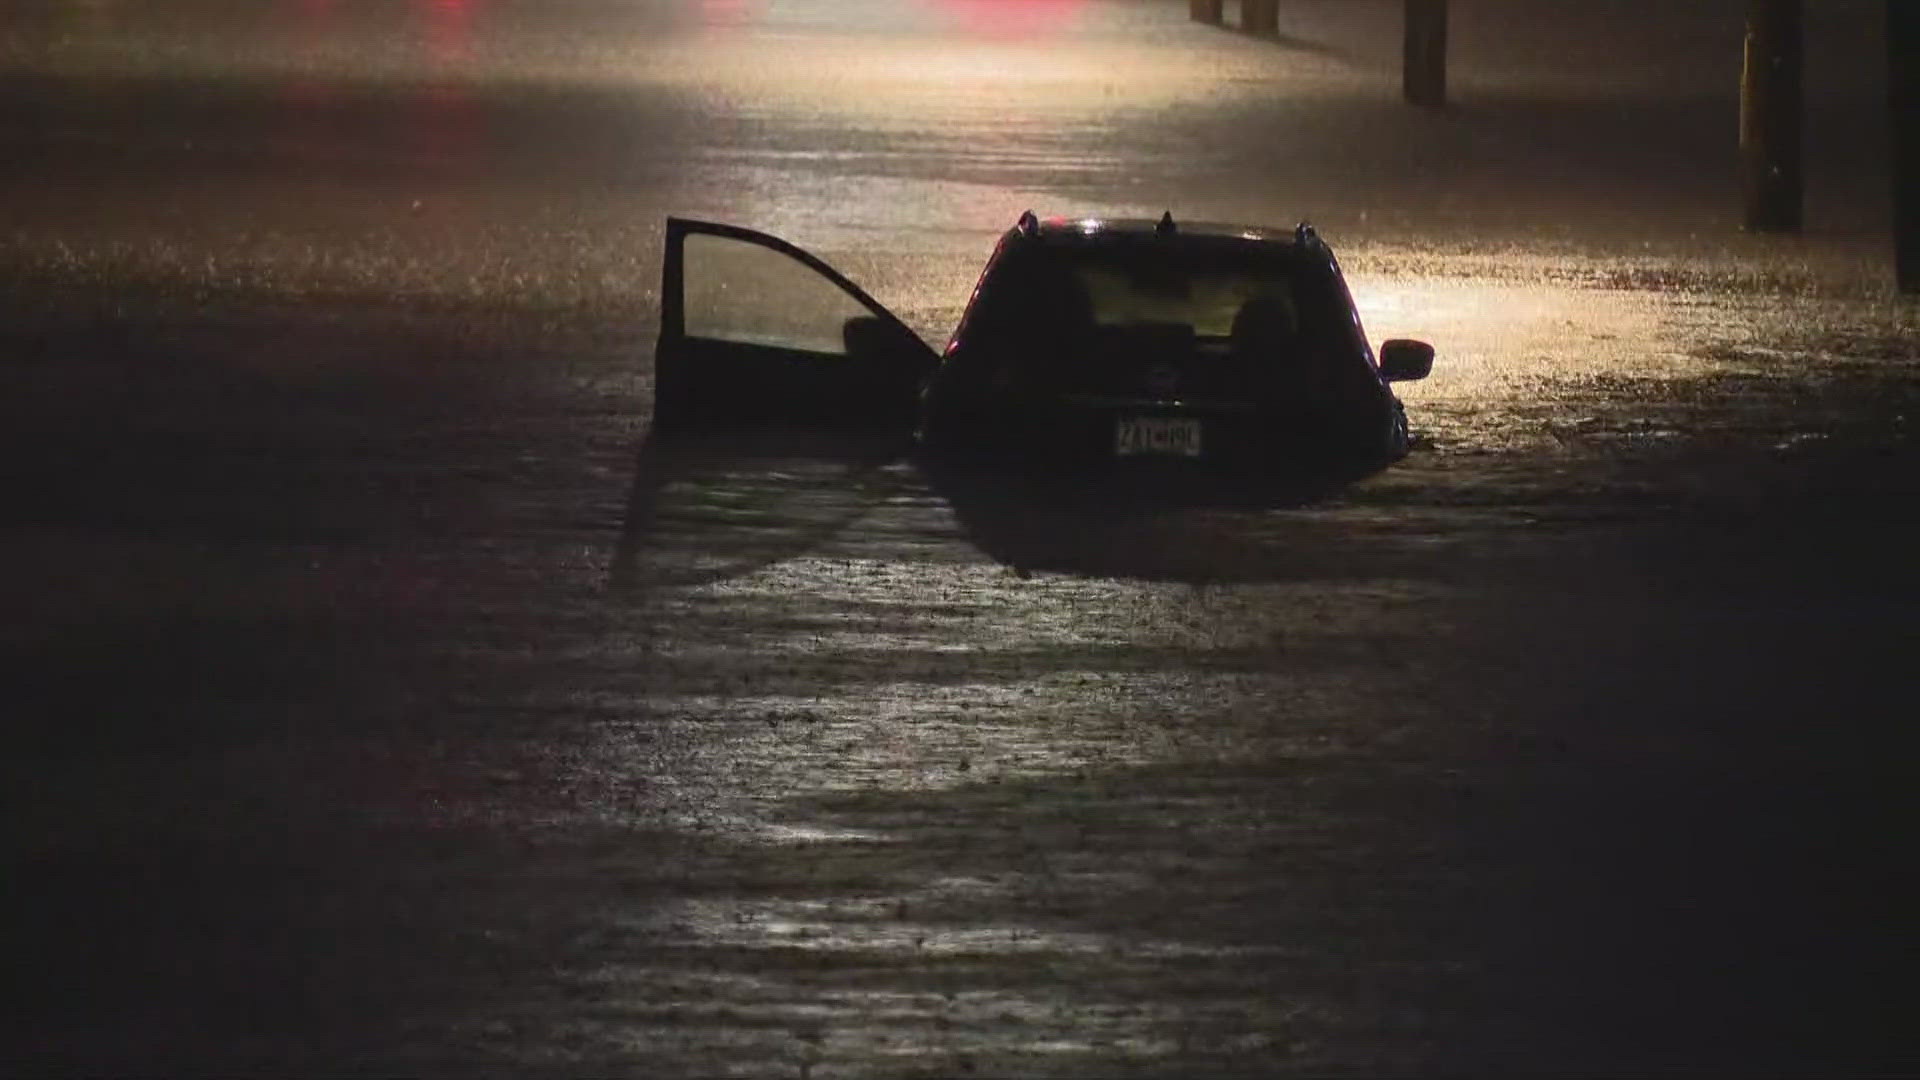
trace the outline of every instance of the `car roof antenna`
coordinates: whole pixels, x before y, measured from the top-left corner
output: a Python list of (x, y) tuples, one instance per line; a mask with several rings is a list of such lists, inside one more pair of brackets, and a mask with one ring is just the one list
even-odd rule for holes
[(1039, 223), (1037, 217), (1030, 208), (1021, 214), (1017, 223), (1017, 227), (1022, 234), (1029, 236), (1037, 235)]
[(1306, 245), (1317, 242), (1319, 238), (1314, 227), (1310, 222), (1303, 220), (1298, 223), (1295, 232), (1295, 239), (1297, 244)]
[(1170, 209), (1165, 212), (1155, 228), (1156, 235), (1169, 235), (1176, 232), (1176, 226)]

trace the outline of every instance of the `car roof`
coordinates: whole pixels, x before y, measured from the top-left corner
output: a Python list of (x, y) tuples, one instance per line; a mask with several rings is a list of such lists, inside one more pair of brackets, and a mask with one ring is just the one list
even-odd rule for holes
[(1218, 222), (1139, 218), (1061, 217), (1038, 218), (1028, 214), (1010, 231), (1009, 236), (1028, 238), (1049, 245), (1094, 246), (1124, 246), (1144, 241), (1177, 247), (1185, 251), (1208, 250), (1287, 249), (1323, 253), (1326, 249), (1310, 225), (1304, 223), (1290, 230)]

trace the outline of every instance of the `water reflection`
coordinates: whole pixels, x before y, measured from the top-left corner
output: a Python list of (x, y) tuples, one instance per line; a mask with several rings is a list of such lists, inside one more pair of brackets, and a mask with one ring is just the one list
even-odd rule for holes
[(340, 97), (340, 80), (325, 74), (328, 42), (334, 27), (333, 0), (298, 0), (292, 18), (292, 32), (290, 75), (281, 85), (281, 92), (304, 122), (293, 126), (294, 139), (305, 139), (316, 133), (314, 121)]
[(1084, 0), (936, 0), (941, 11), (949, 21), (972, 33), (1005, 38), (1034, 37), (1069, 29), (1080, 13)]
[(891, 498), (910, 497), (919, 484), (900, 459), (904, 448), (897, 438), (780, 432), (750, 433), (733, 431), (670, 440), (649, 433), (637, 455), (621, 539), (611, 569), (611, 583), (618, 592), (649, 587), (699, 585), (741, 576), (816, 550)]
[(433, 76), (413, 110), (412, 121), (419, 144), (439, 160), (467, 162), (477, 140), (479, 118), (469, 85), (462, 76), (472, 65), (475, 58), (475, 20), (481, 0), (433, 0), (424, 7), (424, 43), (427, 68)]
[(285, 35), (289, 63), (271, 85), (288, 118), (275, 133), (276, 141), (296, 156), (311, 157), (362, 142), (372, 133), (391, 138), (403, 148), (401, 156), (436, 169), (450, 167), (466, 175), (478, 170), (472, 156), (479, 142), (481, 115), (475, 91), (485, 11), (483, 0), (422, 0), (395, 14), (405, 21), (394, 26), (387, 46), (397, 51), (404, 75), (376, 89), (338, 62), (340, 55), (364, 51), (356, 37), (367, 30), (364, 22), (338, 7), (336, 0), (292, 0), (270, 20), (277, 35)]
[(755, 19), (761, 12), (762, 4), (757, 0), (700, 0), (697, 13), (701, 26), (707, 29), (725, 29), (742, 26)]
[(432, 0), (425, 7), (427, 56), (435, 70), (440, 71), (463, 64), (473, 58), (474, 26), (474, 11), (480, 0)]

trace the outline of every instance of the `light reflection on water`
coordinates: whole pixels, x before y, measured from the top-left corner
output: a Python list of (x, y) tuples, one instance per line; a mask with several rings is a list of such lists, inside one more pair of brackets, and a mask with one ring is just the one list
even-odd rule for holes
[[(528, 708), (524, 740), (462, 732), (418, 763), (349, 763), (369, 807), (406, 823), (686, 833), (756, 858), (798, 853), (775, 899), (712, 899), (740, 882), (681, 888), (659, 906), (696, 949), (612, 979), (708, 1016), (733, 1039), (752, 1021), (833, 1022), (837, 1038), (873, 1035), (891, 1007), (918, 1025), (898, 1052), (987, 1044), (1012, 1053), (1167, 1047), (1138, 1033), (1154, 1005), (1119, 1000), (1130, 957), (1216, 958), (1200, 941), (1048, 926), (1044, 901), (1064, 886), (1088, 923), (1111, 895), (1150, 896), (1179, 882), (1059, 863), (1086, 856), (1078, 822), (1046, 819), (1055, 803), (1022, 801), (1022, 784), (1110, 811), (1129, 804), (1072, 786), (1084, 774), (1132, 784), (1149, 770), (1340, 759), (1360, 747), (1384, 761), (1427, 720), (1424, 697), (1394, 694), (1435, 627), (1381, 631), (1396, 618), (1414, 622), (1443, 587), (1313, 575), (1301, 551), (1370, 538), (1471, 547), (1516, 514), (1560, 507), (1597, 474), (1582, 445), (1674, 442), (1687, 427), (1634, 412), (1646, 387), (1744, 367), (1791, 378), (1833, 363), (1817, 332), (1824, 318), (1911, 341), (1911, 319), (1895, 311), (1825, 308), (1771, 286), (1752, 293), (1698, 288), (1724, 268), (1796, 261), (1757, 248), (1715, 265), (1681, 244), (1662, 253), (1694, 274), (1662, 285), (1660, 268), (1527, 252), (1463, 258), (1451, 238), (1395, 247), (1361, 234), (1351, 246), (1335, 231), (1372, 337), (1420, 336), (1440, 349), (1434, 377), (1402, 390), (1427, 448), (1335, 507), (1125, 522), (1046, 518), (1068, 562), (1101, 539), (1121, 552), (1093, 570), (1018, 573), (988, 553), (912, 478), (757, 465), (705, 471), (668, 490), (662, 522), (641, 547), (640, 591), (608, 598), (576, 625), (541, 592), (500, 651), (551, 645)], [(270, 233), (244, 252), (220, 235), (219, 258), (309, 286), (336, 271), (381, 297), (438, 289), (480, 308), (527, 300), (605, 317), (621, 343), (541, 370), (641, 371), (662, 212), (698, 210), (770, 227), (830, 256), (881, 298), (944, 333), (992, 239), (1020, 211), (1158, 213), (1161, 196), (1198, 214), (1286, 226), (1296, 194), (1258, 168), (1207, 178), (1213, 157), (1181, 157), (1182, 109), (1284, 95), (1320, 64), (1216, 34), (1203, 49), (1093, 36), (1041, 46), (996, 34), (930, 40), (912, 11), (815, 35), (822, 5), (706, 0), (706, 34), (663, 44), (646, 26), (609, 39), (489, 30), (536, 9), (495, 0), (381, 5), (372, 23), (331, 24), (349, 5), (310, 0), (224, 37), (114, 38), (130, 5), (57, 6), (82, 39), (53, 57), (80, 70), (267, 73), (288, 87), (284, 114), (325, 131), (353, 80), (417, 80), (374, 104), (405, 145), (453, 161), (451, 188), (492, 183), (488, 120), (521, 78), (629, 90), (664, 86), (719, 134), (644, 130), (658, 175), (627, 163), (578, 179), (578, 158), (631, 114), (520, 146), (527, 190), (495, 186), (499, 218), (461, 221), (443, 233), (400, 234), (413, 191), (377, 190), (368, 216), (393, 231), (378, 245)], [(771, 970), (791, 951), (872, 959), (1003, 955), (1042, 972), (1006, 991), (891, 996), (887, 989), (822, 990), (816, 967), (791, 977), (706, 971), (735, 950)], [(1039, 854), (994, 878), (957, 873), (936, 851), (891, 878), (817, 879), (821, 862), (1011, 819), (1054, 831), (1005, 851)], [(611, 527), (510, 479), (486, 488), (528, 502), (502, 544), (546, 590), (571, 570), (530, 534), (608, 545)], [(1163, 783), (1157, 816), (1202, 823), (1289, 786), (1256, 774), (1226, 799)], [(205, 250), (166, 232), (128, 231), (101, 244), (202, 282)], [(551, 359), (548, 327), (514, 324), (490, 345), (530, 371)], [(1225, 998), (1258, 1038), (1299, 1002)], [(84, 267), (86, 244), (53, 218), (22, 227), (23, 247), (42, 234)], [(717, 495), (739, 495), (775, 520), (758, 531), (724, 520)], [(415, 361), (338, 346), (304, 358), (321, 367)], [(1113, 960), (1079, 967), (1079, 995), (1045, 981), (1050, 957)], [(645, 402), (636, 392), (584, 424), (633, 425)], [(402, 461), (430, 490), (465, 463)], [(189, 170), (180, 184), (223, 206), (232, 190)], [(628, 474), (624, 456), (592, 493), (615, 500)], [(1256, 862), (1219, 828), (1220, 867)], [(1218, 569), (1245, 574), (1220, 586), (1166, 578)], [(641, 1018), (599, 1022), (634, 1040), (655, 1034)], [(1274, 814), (1267, 836), (1325, 824)], [(1647, 287), (1602, 287), (1595, 262)], [(460, 671), (516, 659), (477, 649)], [(1129, 838), (1110, 838), (1094, 855), (1133, 856)], [(297, 778), (312, 760), (289, 752), (280, 768)], [(1818, 441), (1818, 431), (1782, 431), (1782, 445)], [(1191, 1014), (1212, 1006), (1198, 997), (1161, 1008)], [(1759, 421), (1790, 426), (1816, 420), (1785, 412)], [(1160, 850), (1187, 854), (1185, 837), (1161, 836)], [(616, 908), (617, 919), (649, 910), (645, 897)], [(1198, 187), (1141, 178), (1157, 167)], [(823, 804), (865, 796), (858, 814)]]

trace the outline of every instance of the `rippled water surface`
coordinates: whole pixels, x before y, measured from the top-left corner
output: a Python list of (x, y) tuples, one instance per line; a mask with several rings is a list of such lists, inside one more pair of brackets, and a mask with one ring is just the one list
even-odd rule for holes
[[(1182, 5), (1147, 0), (175, 2), (25, 0), (0, 37), (0, 402), (0, 567), (15, 749), (3, 770), (24, 948), (2, 1062), (65, 1071), (1181, 1076), (1394, 1071), (1896, 1070), (1913, 1061), (1891, 971), (1912, 921), (1890, 822), (1911, 809), (1902, 751), (1914, 496), (1915, 308), (1888, 288), (1877, 4), (1809, 4), (1809, 235), (1741, 235), (1731, 169), (1741, 4), (1539, 6), (1455, 0), (1455, 108), (1428, 116), (1397, 100), (1397, 3), (1285, 4), (1277, 41), (1189, 24)], [(1158, 501), (1039, 477), (941, 478), (869, 445), (646, 439), (663, 217), (682, 213), (770, 229), (823, 255), (939, 344), (997, 234), (1024, 208), (1283, 224), (1312, 216), (1342, 255), (1371, 337), (1433, 341), (1435, 374), (1403, 391), (1420, 443), (1408, 461), (1349, 486), (1282, 499)]]

